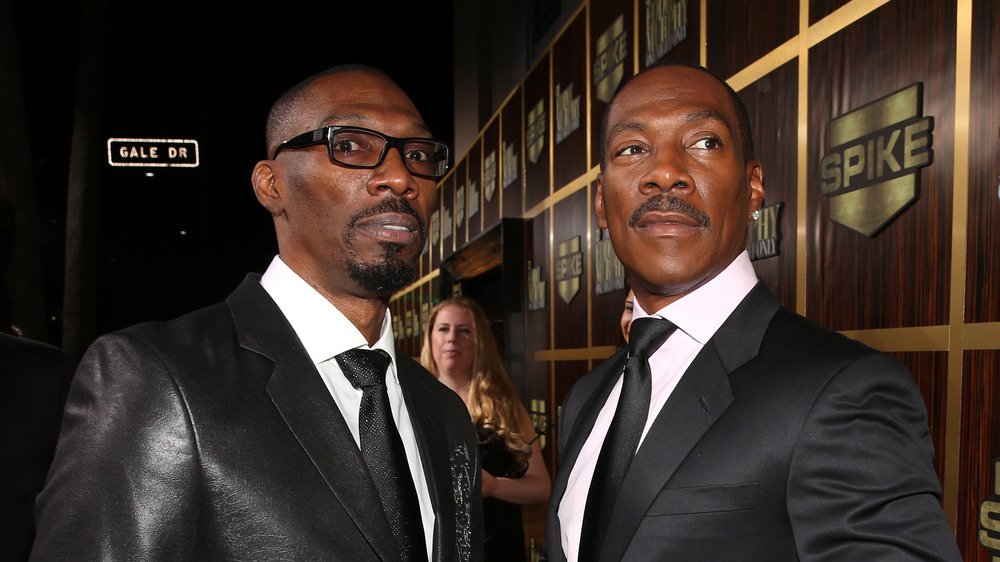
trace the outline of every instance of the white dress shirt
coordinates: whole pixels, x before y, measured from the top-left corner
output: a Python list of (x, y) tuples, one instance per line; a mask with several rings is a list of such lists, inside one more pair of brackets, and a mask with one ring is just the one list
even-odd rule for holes
[[(651, 400), (648, 417), (638, 447), (684, 373), (704, 346), (757, 283), (757, 277), (747, 253), (743, 251), (725, 270), (697, 289), (651, 315), (643, 310), (638, 300), (634, 301), (633, 320), (648, 316), (656, 316), (667, 319), (676, 325), (677, 329), (649, 359), (652, 376)], [(572, 468), (558, 509), (561, 531), (561, 543), (568, 562), (576, 562), (588, 493), (599, 454), (618, 405), (623, 378), (619, 376)]]
[(398, 380), (395, 366), (396, 362), (390, 311), (386, 311), (378, 341), (371, 348), (362, 334), (337, 308), (286, 265), (279, 256), (275, 256), (260, 282), (289, 322), (318, 371), (345, 420), (360, 450), (359, 421), (362, 390), (354, 388), (337, 363), (335, 356), (349, 349), (381, 349), (389, 354), (391, 362), (386, 375), (386, 385), (392, 413), (404, 447), (418, 498), (428, 554), (428, 559), (432, 559), (435, 516), (414, 432)]

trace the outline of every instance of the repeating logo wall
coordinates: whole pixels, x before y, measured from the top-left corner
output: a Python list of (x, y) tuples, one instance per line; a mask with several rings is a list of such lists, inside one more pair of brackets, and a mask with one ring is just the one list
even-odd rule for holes
[(608, 231), (604, 229), (598, 229), (594, 235), (594, 266), (596, 277), (595, 294), (601, 295), (624, 289), (625, 285), (625, 272), (624, 267), (615, 253)]
[(592, 80), (596, 90), (595, 96), (599, 100), (606, 103), (610, 101), (618, 85), (624, 76), (625, 70), (624, 62), (628, 51), (628, 38), (624, 26), (624, 15), (620, 15), (596, 41), (595, 54), (592, 71)]
[(830, 220), (870, 237), (882, 229), (917, 198), (919, 169), (933, 162), (932, 143), (933, 117), (922, 117), (922, 84), (916, 83), (832, 120), (830, 126), (830, 149), (820, 163), (821, 192), (830, 199)]
[(558, 244), (558, 255), (555, 266), (559, 294), (566, 304), (570, 304), (580, 289), (580, 280), (583, 274), (583, 254), (581, 250), (581, 236), (579, 235)]
[(527, 267), (529, 271), (528, 288), (529, 297), (528, 298), (528, 311), (537, 311), (545, 308), (546, 300), (546, 283), (542, 278), (541, 267), (532, 267), (532, 261), (529, 259)]
[(497, 177), (497, 154), (495, 150), (485, 155), (483, 165), (483, 180), (484, 196), (487, 202), (491, 202), (496, 191)]
[(545, 100), (542, 99), (527, 113), (526, 141), (528, 156), (528, 160), (533, 164), (537, 164), (542, 153), (545, 143), (545, 137), (547, 125), (547, 115), (545, 109)]
[(994, 560), (1000, 557), (1000, 458), (994, 462), (994, 496), (983, 501), (980, 508), (980, 525), (979, 538), (980, 544), (994, 556)]
[(646, 45), (647, 53), (645, 59), (646, 66), (650, 66), (665, 55), (677, 45), (686, 38), (688, 25), (687, 10), (688, 1), (684, 0), (646, 0), (645, 4), (646, 14)]
[(760, 217), (748, 224), (748, 240), (747, 249), (751, 260), (754, 261), (780, 255), (780, 213), (783, 203), (779, 202), (760, 209)]

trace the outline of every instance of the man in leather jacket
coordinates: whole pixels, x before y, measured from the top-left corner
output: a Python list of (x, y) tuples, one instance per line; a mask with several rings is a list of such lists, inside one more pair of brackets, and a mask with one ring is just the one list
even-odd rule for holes
[[(274, 221), (280, 251), (262, 277), (251, 273), (225, 301), (168, 322), (142, 324), (100, 338), (85, 355), (71, 387), (55, 459), (36, 509), (38, 532), (33, 559), (130, 560), (477, 560), (481, 558), (480, 470), (475, 435), (462, 400), (394, 346), (387, 301), (414, 280), (436, 198), (436, 181), (447, 170), (447, 147), (435, 141), (407, 95), (381, 71), (366, 67), (344, 65), (309, 78), (285, 93), (272, 107), (267, 126), (268, 159), (257, 163), (251, 176), (255, 194)], [(396, 542), (399, 536), (359, 447), (359, 408), (363, 392), (354, 388), (334, 356), (356, 350), (379, 350), (391, 360), (384, 384), (419, 505), (418, 531), (405, 538), (418, 544), (416, 557), (403, 556)]]

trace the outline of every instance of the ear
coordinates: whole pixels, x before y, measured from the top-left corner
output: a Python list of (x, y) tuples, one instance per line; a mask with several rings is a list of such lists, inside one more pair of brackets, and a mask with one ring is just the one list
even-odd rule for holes
[(596, 179), (596, 188), (594, 206), (595, 213), (597, 220), (597, 225), (602, 229), (608, 229), (603, 197), (603, 174), (599, 173)]
[(759, 210), (763, 207), (765, 194), (762, 169), (759, 161), (755, 160), (748, 163), (746, 168), (747, 178), (750, 189), (750, 195), (749, 210), (752, 211)]
[(273, 216), (277, 216), (283, 213), (283, 207), (274, 172), (271, 161), (260, 161), (254, 167), (251, 180), (255, 194), (260, 204), (270, 212)]

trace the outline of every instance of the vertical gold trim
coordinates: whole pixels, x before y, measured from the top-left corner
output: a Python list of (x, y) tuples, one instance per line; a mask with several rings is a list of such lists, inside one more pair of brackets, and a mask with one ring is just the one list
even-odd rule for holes
[(485, 134), (489, 127), (489, 121), (480, 134), (479, 143), (478, 171), (477, 178), (479, 197), (477, 217), (479, 223), (478, 227), (479, 233), (483, 233), (484, 227), (485, 206), (486, 204), (485, 191), (484, 176)]
[(703, 67), (707, 67), (707, 4), (708, 0), (701, 0), (700, 4), (699, 27), (699, 62)]
[(556, 281), (554, 269), (554, 203), (546, 209), (549, 213), (548, 218), (547, 265), (549, 282), (547, 286), (548, 290), (547, 305), (549, 312), (549, 349), (555, 349), (555, 343), (554, 339), (555, 325), (554, 298), (556, 294)]
[(957, 524), (961, 441), (963, 364), (964, 356), (963, 339), (966, 283), (969, 173), (969, 136), (971, 77), (972, 0), (957, 0), (956, 27), (956, 43), (955, 120), (953, 202), (949, 319), (951, 327), (948, 358), (943, 489), (943, 506), (951, 528), (955, 531)]
[(809, 0), (800, 0), (799, 15), (798, 60), (798, 98), (797, 165), (797, 195), (795, 245), (796, 264), (795, 271), (795, 311), (805, 317), (806, 312), (808, 240), (807, 223), (808, 211), (808, 132), (809, 106), (808, 102), (809, 40), (810, 35), (809, 18)]
[(498, 139), (500, 142), (497, 148), (498, 153), (497, 164), (497, 184), (496, 188), (498, 193), (498, 224), (502, 221), (504, 209), (504, 166), (505, 162), (504, 145), (504, 125), (502, 113), (512, 98), (513, 93), (517, 91), (518, 87), (515, 88), (498, 110)]

